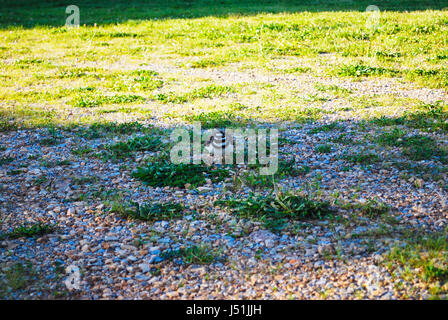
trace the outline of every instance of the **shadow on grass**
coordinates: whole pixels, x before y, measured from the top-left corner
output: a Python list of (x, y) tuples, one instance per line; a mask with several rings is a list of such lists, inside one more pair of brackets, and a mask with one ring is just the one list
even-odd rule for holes
[[(252, 15), (260, 13), (303, 12), (346, 11), (365, 11), (368, 5), (377, 5), (381, 11), (399, 11), (438, 10), (448, 7), (448, 2), (440, 0), (385, 0), (373, 2), (369, 0), (260, 0), (245, 0), (241, 1), (231, 0), (192, 0), (188, 1), (182, 0), (115, 0), (110, 1), (102, 0), (93, 1), (87, 0), (79, 0), (75, 3), (80, 9), (80, 18), (81, 24), (92, 25), (96, 23), (97, 25), (121, 23), (131, 20), (144, 20), (174, 18), (194, 18), (207, 16)], [(65, 13), (65, 9), (70, 3), (60, 0), (45, 0), (37, 2), (32, 0), (3, 0), (1, 5), (0, 28), (20, 27), (31, 28), (38, 26), (50, 26), (59, 27), (63, 26), (68, 15)]]

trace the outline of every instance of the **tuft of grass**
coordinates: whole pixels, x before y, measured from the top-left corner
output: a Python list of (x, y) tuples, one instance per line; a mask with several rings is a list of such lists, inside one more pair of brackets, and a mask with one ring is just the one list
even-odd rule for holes
[(286, 160), (280, 159), (278, 163), (278, 170), (277, 175), (280, 177), (290, 176), (293, 177), (302, 176), (307, 174), (311, 171), (310, 167), (306, 166), (302, 166), (296, 163), (295, 159), (288, 159)]
[(417, 128), (425, 130), (440, 131), (448, 132), (448, 106), (441, 101), (429, 104), (423, 104), (418, 107), (416, 112), (405, 112), (403, 116), (395, 118), (392, 118), (383, 116), (372, 120), (372, 123), (382, 126), (401, 125), (405, 125), (413, 128)]
[(315, 86), (318, 91), (322, 91), (324, 92), (328, 91), (333, 93), (336, 95), (346, 96), (354, 92), (351, 90), (335, 85), (326, 85), (318, 84)]
[(235, 199), (219, 200), (215, 201), (215, 205), (226, 207), (234, 214), (241, 218), (254, 218), (263, 222), (266, 228), (276, 231), (280, 230), (288, 220), (298, 220), (321, 219), (332, 214), (332, 211), (328, 202), (322, 202), (311, 199), (307, 196), (302, 196), (287, 192), (267, 196), (251, 194), (245, 199)]
[(374, 218), (387, 214), (390, 210), (390, 207), (386, 204), (381, 202), (376, 198), (372, 198), (363, 203), (358, 203), (353, 206), (356, 210), (357, 210), (363, 215), (373, 219)]
[(412, 236), (407, 240), (407, 244), (403, 247), (394, 247), (385, 258), (384, 262), (388, 269), (394, 273), (401, 273), (400, 277), (407, 281), (414, 281), (418, 278), (426, 286), (433, 298), (437, 298), (440, 295), (446, 295), (448, 291), (448, 240), (445, 234), (422, 235)]
[(131, 202), (129, 206), (126, 206), (121, 203), (114, 203), (112, 206), (111, 211), (119, 214), (125, 218), (129, 218), (147, 221), (170, 220), (182, 218), (185, 207), (181, 203), (171, 202), (162, 202), (148, 203), (140, 204), (136, 202)]
[(315, 149), (316, 152), (321, 153), (330, 153), (332, 152), (332, 148), (331, 145), (326, 144), (324, 145), (318, 145)]
[(362, 64), (354, 64), (352, 65), (346, 65), (340, 66), (337, 72), (338, 75), (343, 76), (363, 77), (368, 76), (382, 76), (380, 75), (393, 76), (399, 75), (400, 71), (392, 69), (380, 67), (375, 67), (369, 66)]
[(8, 164), (9, 163), (15, 160), (14, 159), (13, 157), (0, 157), (0, 165)]
[(329, 132), (335, 130), (339, 130), (341, 129), (338, 123), (336, 122), (331, 122), (333, 123), (323, 125), (312, 129), (312, 130), (309, 131), (310, 134), (314, 134), (322, 132)]
[(364, 151), (353, 153), (342, 156), (342, 159), (357, 164), (365, 165), (372, 164), (379, 161), (379, 156), (373, 153), (368, 153)]
[(402, 142), (400, 143), (403, 147), (402, 153), (406, 156), (412, 160), (420, 161), (421, 160), (427, 160), (431, 159), (435, 157), (444, 162), (446, 161), (445, 157), (446, 155), (444, 150), (440, 149), (434, 139), (430, 137), (418, 135), (404, 138)]
[[(26, 263), (16, 263), (9, 267), (3, 269), (5, 284), (0, 283), (0, 295), (6, 295), (8, 291), (12, 290), (14, 292), (25, 289), (33, 282), (37, 279), (37, 272), (32, 265), (28, 260)], [(1, 299), (5, 298), (0, 296)]]
[(84, 146), (86, 147), (80, 147), (74, 148), (70, 151), (75, 155), (80, 156), (84, 156), (89, 154), (93, 152), (93, 149), (90, 147), (88, 146)]
[(104, 147), (105, 151), (102, 155), (104, 159), (123, 159), (131, 156), (133, 152), (144, 151), (154, 151), (158, 150), (162, 144), (160, 137), (152, 135), (147, 135), (143, 136), (137, 136), (130, 139), (126, 141), (122, 141), (112, 144), (107, 145)]
[(151, 98), (163, 103), (171, 103), (180, 104), (185, 103), (192, 100), (210, 98), (218, 97), (235, 91), (233, 87), (216, 85), (215, 84), (203, 87), (194, 89), (192, 91), (182, 94), (177, 94), (173, 92), (165, 93), (159, 93)]
[(418, 161), (423, 160), (427, 160), (437, 158), (443, 162), (445, 161), (446, 152), (439, 147), (434, 139), (430, 137), (421, 135), (406, 136), (406, 132), (395, 127), (392, 131), (381, 134), (377, 140), (380, 144), (391, 146), (400, 147), (402, 148), (402, 153), (410, 159)]
[(222, 168), (209, 167), (204, 165), (186, 164), (181, 163), (177, 164), (172, 163), (167, 160), (162, 160), (157, 163), (150, 163), (146, 166), (137, 168), (132, 174), (133, 177), (139, 179), (145, 184), (154, 187), (163, 187), (167, 186), (184, 188), (185, 184), (189, 184), (193, 187), (197, 187), (206, 183), (206, 179), (209, 178), (214, 182), (222, 181), (229, 176), (229, 171)]
[(407, 134), (406, 131), (402, 130), (398, 128), (395, 128), (391, 131), (382, 133), (377, 139), (378, 143), (382, 145), (393, 146), (399, 146), (400, 144), (399, 142), (401, 141), (403, 137)]
[(85, 128), (80, 128), (78, 134), (82, 137), (88, 139), (96, 139), (101, 137), (105, 135), (114, 135), (118, 134), (120, 135), (137, 133), (138, 132), (145, 132), (152, 129), (146, 127), (142, 124), (136, 121), (131, 122), (125, 122), (121, 123), (109, 122), (96, 122)]
[(51, 233), (55, 230), (55, 226), (50, 225), (41, 223), (37, 223), (29, 226), (28, 225), (24, 225), (13, 229), (13, 231), (5, 233), (0, 235), (0, 240), (7, 239), (14, 239), (24, 237), (38, 237), (46, 234)]
[(210, 264), (219, 259), (218, 253), (213, 250), (208, 246), (204, 245), (195, 245), (187, 248), (183, 248), (176, 250), (166, 251), (161, 254), (161, 257), (168, 260), (181, 259), (183, 263), (188, 264), (199, 264), (201, 265), (206, 264)]
[(240, 126), (247, 122), (237, 118), (229, 111), (214, 111), (212, 112), (202, 112), (198, 114), (188, 115), (184, 115), (183, 119), (191, 123), (196, 121), (201, 123), (201, 127), (205, 129), (216, 128), (224, 128), (233, 127), (237, 125)]
[(84, 108), (91, 108), (103, 105), (104, 104), (124, 104), (136, 102), (141, 102), (146, 101), (144, 97), (137, 95), (123, 95), (105, 96), (95, 93), (84, 93), (76, 96), (71, 102), (73, 107)]

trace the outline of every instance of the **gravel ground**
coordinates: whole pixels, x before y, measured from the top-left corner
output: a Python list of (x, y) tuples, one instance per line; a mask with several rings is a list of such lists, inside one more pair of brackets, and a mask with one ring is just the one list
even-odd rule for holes
[[(347, 218), (346, 223), (326, 220), (305, 222), (298, 228), (287, 228), (278, 234), (265, 230), (260, 222), (236, 219), (226, 211), (213, 205), (214, 200), (232, 194), (230, 181), (210, 183), (195, 190), (147, 187), (131, 177), (131, 171), (149, 154), (137, 153), (135, 158), (117, 163), (73, 154), (71, 149), (88, 145), (94, 149), (114, 138), (87, 140), (72, 131), (61, 131), (62, 136), (55, 145), (47, 146), (38, 143), (47, 134), (44, 129), (22, 130), (0, 133), (1, 156), (13, 158), (0, 166), (0, 200), (1, 232), (7, 232), (24, 223), (47, 223), (57, 225), (55, 232), (36, 238), (6, 239), (0, 242), (0, 263), (4, 269), (18, 262), (30, 261), (37, 279), (24, 289), (8, 293), (7, 298), (22, 299), (72, 298), (77, 299), (313, 299), (378, 299), (427, 298), (429, 293), (424, 283), (417, 280), (411, 282), (392, 276), (383, 262), (385, 254), (393, 247), (403, 245), (405, 231), (421, 230), (435, 232), (445, 230), (448, 216), (447, 177), (446, 171), (438, 181), (410, 175), (404, 177), (401, 171), (391, 164), (394, 160), (405, 160), (397, 151), (375, 146), (381, 160), (367, 167), (350, 164), (338, 157), (347, 151), (358, 151), (374, 144), (366, 137), (377, 135), (375, 127), (360, 128), (355, 119), (341, 121), (343, 129), (309, 135), (311, 129), (319, 127), (321, 123), (301, 125), (286, 123), (281, 134), (290, 141), (281, 147), (280, 151), (296, 158), (298, 163), (310, 167), (309, 174), (277, 181), (283, 188), (299, 190), (319, 181), (318, 192), (323, 199), (334, 199), (335, 190), (339, 201), (362, 203), (375, 197), (392, 207), (390, 214), (394, 221), (384, 226), (383, 222), (358, 216), (351, 220), (352, 211), (335, 205), (340, 216)], [(230, 83), (253, 81), (278, 82), (290, 88), (300, 85), (302, 91), (310, 90), (316, 82), (328, 84), (335, 83), (363, 94), (374, 93), (417, 98), (423, 101), (448, 100), (445, 91), (413, 87), (391, 80), (368, 80), (359, 82), (303, 77), (252, 74), (239, 71), (183, 70), (150, 64), (150, 70), (212, 78), (217, 82), (226, 81)], [(150, 223), (127, 220), (111, 212), (104, 191), (123, 192), (127, 200), (139, 201), (173, 200), (183, 202), (189, 210), (182, 219)], [(194, 244), (207, 244), (219, 251), (220, 258), (209, 265), (190, 265), (174, 260), (164, 259), (163, 252)], [(69, 268), (80, 268), (80, 288), (71, 290), (64, 285)], [(342, 133), (348, 133), (353, 143), (346, 145), (328, 142)], [(334, 147), (330, 153), (316, 153), (315, 146), (328, 143)], [(236, 193), (241, 196), (248, 195), (250, 188), (243, 185)], [(424, 160), (419, 163), (434, 169), (438, 163)], [(448, 142), (447, 136), (432, 134), (443, 143)], [(151, 124), (165, 126), (160, 119), (153, 118)], [(322, 121), (334, 120), (335, 115), (331, 115)]]

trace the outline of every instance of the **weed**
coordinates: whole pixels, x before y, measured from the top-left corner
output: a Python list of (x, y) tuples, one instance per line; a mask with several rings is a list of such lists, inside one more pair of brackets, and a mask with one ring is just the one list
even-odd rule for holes
[(370, 218), (375, 218), (375, 217), (384, 215), (390, 211), (390, 207), (386, 204), (381, 202), (376, 198), (372, 198), (363, 203), (359, 203), (355, 205), (354, 206), (355, 209), (359, 210), (360, 213)]
[(13, 159), (15, 158), (9, 157), (1, 157), (0, 160), (0, 165), (8, 164), (9, 163), (15, 160)]
[(318, 145), (315, 149), (316, 152), (321, 153), (331, 153), (332, 151), (332, 149), (331, 145), (325, 144), (327, 145)]
[(362, 165), (366, 165), (371, 164), (376, 162), (380, 160), (379, 156), (373, 153), (369, 153), (362, 151), (356, 153), (343, 155), (342, 158), (343, 159), (353, 163), (361, 164)]
[(321, 219), (331, 214), (332, 210), (330, 208), (329, 203), (316, 201), (304, 196), (296, 195), (288, 192), (274, 195), (266, 196), (250, 194), (247, 199), (241, 199), (219, 200), (214, 203), (217, 205), (229, 208), (231, 212), (241, 218), (255, 218), (264, 222), (265, 227), (273, 230), (277, 230), (281, 229), (287, 220), (296, 220)]
[(125, 207), (118, 204), (112, 207), (112, 211), (120, 214), (122, 217), (127, 218), (139, 219), (140, 220), (147, 221), (170, 220), (182, 218), (185, 208), (182, 204), (173, 202), (168, 202), (164, 203), (160, 202), (140, 204), (136, 202), (131, 202), (129, 206)]
[(0, 235), (0, 240), (5, 239), (14, 239), (24, 237), (38, 237), (52, 232), (55, 230), (55, 226), (50, 225), (46, 224), (39, 223), (28, 226), (29, 225), (24, 225), (13, 229), (13, 231)]
[(105, 151), (102, 155), (104, 159), (123, 159), (131, 156), (133, 152), (142, 151), (157, 151), (162, 144), (161, 138), (153, 135), (147, 135), (145, 136), (137, 136), (130, 139), (126, 141), (122, 141), (112, 144), (107, 145), (104, 147)]
[(183, 188), (185, 184), (189, 184), (193, 187), (197, 187), (206, 183), (206, 179), (209, 178), (214, 182), (218, 182), (223, 180), (229, 176), (229, 170), (210, 167), (204, 165), (186, 164), (181, 163), (177, 165), (166, 160), (162, 160), (161, 162), (155, 163), (148, 163), (148, 165), (144, 167), (140, 167), (132, 173), (132, 176), (140, 180), (145, 184), (154, 187), (163, 187), (161, 186), (178, 187)]
[(183, 263), (188, 264), (210, 264), (217, 260), (218, 256), (216, 252), (212, 250), (209, 246), (202, 245), (198, 246), (196, 245), (187, 248), (183, 248), (176, 250), (170, 251), (166, 251), (161, 254), (161, 257), (168, 260), (181, 259)]
[(339, 130), (341, 129), (338, 123), (336, 122), (332, 122), (332, 123), (319, 126), (319, 127), (314, 128), (308, 132), (311, 134), (315, 134), (321, 132), (329, 132), (335, 130)]

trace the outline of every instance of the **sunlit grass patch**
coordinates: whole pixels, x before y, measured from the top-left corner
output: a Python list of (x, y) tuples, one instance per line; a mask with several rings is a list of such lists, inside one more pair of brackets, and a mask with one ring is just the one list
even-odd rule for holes
[(172, 103), (181, 104), (192, 100), (210, 98), (218, 97), (236, 91), (233, 87), (229, 86), (225, 86), (217, 85), (212, 84), (212, 85), (207, 86), (194, 89), (192, 91), (185, 93), (176, 93), (174, 92), (162, 93), (152, 96), (152, 99), (156, 100), (162, 103)]
[(100, 106), (104, 104), (122, 104), (138, 102), (143, 102), (147, 99), (141, 96), (132, 94), (130, 95), (121, 95), (105, 96), (98, 93), (90, 93), (88, 94), (81, 94), (75, 97), (71, 102), (72, 106), (82, 108), (90, 108)]
[(191, 123), (196, 122), (200, 122), (202, 127), (202, 128), (206, 129), (211, 128), (222, 128), (240, 126), (245, 124), (249, 121), (241, 117), (237, 117), (230, 111), (213, 111), (211, 112), (202, 112), (198, 114), (191, 114), (183, 116), (183, 119)]
[(336, 96), (345, 96), (349, 95), (353, 93), (353, 91), (342, 87), (337, 85), (326, 85), (318, 84), (314, 86), (319, 91), (326, 92), (330, 92)]
[(363, 77), (364, 76), (380, 76), (385, 75), (390, 76), (394, 76), (398, 75), (401, 71), (392, 69), (380, 67), (376, 67), (360, 64), (355, 64), (353, 65), (343, 65), (337, 70), (337, 74), (341, 76)]
[(381, 126), (400, 125), (405, 125), (413, 128), (417, 128), (425, 130), (444, 131), (448, 131), (448, 106), (440, 101), (432, 104), (423, 104), (419, 106), (413, 111), (405, 112), (403, 116), (394, 118), (386, 117), (382, 117), (372, 120), (373, 123)]

